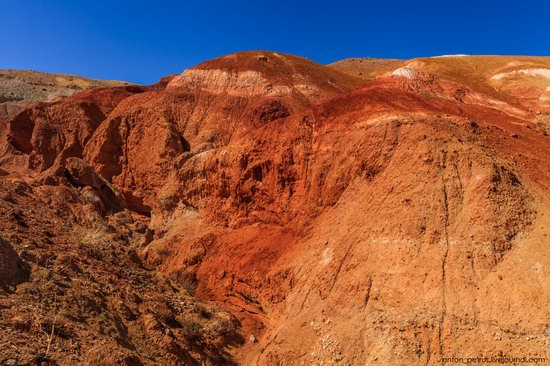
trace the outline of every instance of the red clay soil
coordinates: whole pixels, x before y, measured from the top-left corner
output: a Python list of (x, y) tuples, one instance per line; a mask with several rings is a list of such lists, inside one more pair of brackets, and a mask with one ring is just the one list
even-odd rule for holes
[[(401, 68), (366, 82), (299, 57), (264, 51), (237, 53), (209, 61), (151, 87), (113, 88), (83, 92), (54, 103), (31, 105), (7, 123), (1, 161), (7, 193), (24, 186), (26, 196), (4, 203), (3, 217), (13, 217), (14, 223), (2, 232), (9, 254), (0, 271), (11, 273), (2, 298), (2, 319), (25, 314), (24, 307), (42, 306), (42, 327), (2, 320), (9, 331), (0, 335), (0, 355), (14, 345), (29, 359), (40, 357), (54, 363), (89, 362), (88, 353), (112, 355), (104, 364), (387, 365), (437, 365), (445, 357), (491, 356), (548, 357), (550, 281), (547, 274), (550, 221), (550, 141), (546, 99), (513, 100), (471, 82), (477, 76), (447, 79), (417, 67)], [(54, 318), (83, 339), (75, 349), (61, 335), (47, 336), (58, 306), (69, 306), (71, 290), (102, 304), (92, 317), (61, 314)], [(77, 286), (58, 276), (58, 267), (47, 267), (35, 256), (71, 254), (88, 262), (66, 278), (94, 278)], [(124, 292), (136, 287), (139, 280), (139, 298), (150, 296), (165, 305), (146, 307)], [(516, 72), (514, 82), (541, 90), (541, 80)], [(46, 307), (26, 295), (29, 287), (49, 298)], [(53, 233), (42, 247), (40, 230)], [(65, 292), (57, 297), (53, 284), (57, 280)], [(180, 299), (189, 304), (180, 309), (172, 302)], [(127, 317), (121, 309), (128, 307), (134, 316)], [(102, 313), (106, 326), (94, 320)], [(109, 293), (93, 293), (94, 285)], [(22, 217), (27, 226), (15, 227)], [(209, 309), (205, 314), (190, 308)]]

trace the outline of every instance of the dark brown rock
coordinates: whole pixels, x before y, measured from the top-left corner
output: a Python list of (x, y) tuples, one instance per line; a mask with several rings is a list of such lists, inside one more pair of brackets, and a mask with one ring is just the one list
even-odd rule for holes
[(29, 270), (9, 243), (9, 242), (1, 238), (0, 239), (0, 285), (15, 285), (27, 280), (29, 274)]

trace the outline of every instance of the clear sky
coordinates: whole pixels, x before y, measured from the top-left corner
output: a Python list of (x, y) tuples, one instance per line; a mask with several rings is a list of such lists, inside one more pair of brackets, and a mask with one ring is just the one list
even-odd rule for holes
[(207, 59), (242, 50), (265, 49), (305, 56), (322, 64), (349, 57), (408, 58), (447, 54), (499, 54), (550, 55), (550, 1), (546, 0), (403, 0), (352, 1), (348, 0), (313, 1), (285, 0), (225, 1), (111, 0), (0, 0), (0, 68), (30, 69), (49, 72), (69, 73), (98, 78), (125, 80), (140, 83), (152, 83), (165, 75), (178, 72)]

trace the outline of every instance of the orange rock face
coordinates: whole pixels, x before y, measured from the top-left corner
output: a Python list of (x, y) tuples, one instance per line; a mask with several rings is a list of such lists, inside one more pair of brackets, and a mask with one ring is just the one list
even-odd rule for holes
[[(213, 301), (238, 319), (240, 334), (249, 342), (229, 351), (235, 363), (263, 365), (327, 364), (342, 365), (387, 364), (436, 365), (445, 357), (506, 355), (548, 357), (550, 283), (545, 270), (550, 264), (546, 251), (550, 230), (550, 143), (544, 74), (550, 65), (545, 58), (431, 59), (377, 63), (375, 69), (356, 69), (350, 60), (340, 73), (338, 63), (328, 67), (294, 56), (263, 51), (234, 54), (208, 61), (150, 87), (125, 87), (86, 91), (54, 103), (29, 106), (9, 122), (1, 161), (4, 170), (34, 183), (33, 193), (53, 207), (63, 207), (79, 225), (92, 225), (124, 210), (147, 225), (134, 250), (146, 267), (184, 282), (189, 292), (203, 301)], [(139, 323), (146, 333), (163, 340), (161, 329), (171, 328), (144, 314)], [(522, 97), (508, 82), (531, 92)]]

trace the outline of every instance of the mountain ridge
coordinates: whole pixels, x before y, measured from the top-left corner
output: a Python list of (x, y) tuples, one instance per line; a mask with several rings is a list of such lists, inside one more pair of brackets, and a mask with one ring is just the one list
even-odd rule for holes
[[(504, 353), (547, 357), (549, 280), (544, 271), (550, 261), (545, 252), (550, 211), (550, 143), (545, 73), (522, 71), (545, 68), (546, 61), (506, 58), (482, 66), (468, 56), (367, 63), (355, 61), (323, 65), (295, 56), (268, 51), (239, 52), (206, 62), (151, 86), (125, 86), (83, 91), (55, 102), (30, 105), (8, 121), (0, 155), (5, 200), (0, 201), (9, 225), (7, 241), (19, 257), (9, 268), (25, 265), (31, 277), (9, 287), (3, 301), (32, 306), (36, 301), (24, 294), (46, 275), (56, 279), (52, 289), (35, 289), (42, 294), (73, 286), (58, 274), (64, 263), (56, 241), (93, 264), (77, 264), (86, 274), (96, 266), (111, 279), (112, 289), (99, 295), (91, 291), (80, 294), (99, 303), (103, 296), (112, 305), (100, 307), (106, 333), (95, 330), (88, 305), (64, 304), (82, 317), (86, 334), (66, 313), (58, 318), (62, 328), (80, 334), (87, 346), (67, 351), (60, 335), (54, 339), (45, 358), (68, 364), (69, 358), (87, 363), (86, 349), (93, 349), (96, 356), (111, 355), (110, 364), (228, 364), (275, 365), (313, 364), (350, 365), (369, 364), (436, 365), (442, 357)], [(48, 247), (34, 241), (25, 226), (46, 227), (36, 217), (31, 205), (62, 222), (66, 232), (54, 231)], [(148, 294), (159, 293), (155, 305), (141, 306), (139, 300), (118, 294), (139, 274), (159, 279), (139, 287)], [(41, 333), (2, 316), (12, 338), (23, 333), (29, 360), (41, 351), (28, 346)], [(50, 252), (61, 265), (52, 269), (37, 258)], [(54, 303), (45, 300), (43, 318), (51, 323)], [(181, 309), (163, 283), (168, 284), (188, 305)], [(101, 258), (110, 263), (136, 263), (126, 268), (103, 266)], [(21, 310), (19, 323), (32, 322), (32, 314)], [(83, 234), (100, 227), (93, 240)], [(68, 267), (75, 278), (82, 278), (77, 269)], [(157, 354), (148, 342), (166, 351)]]

